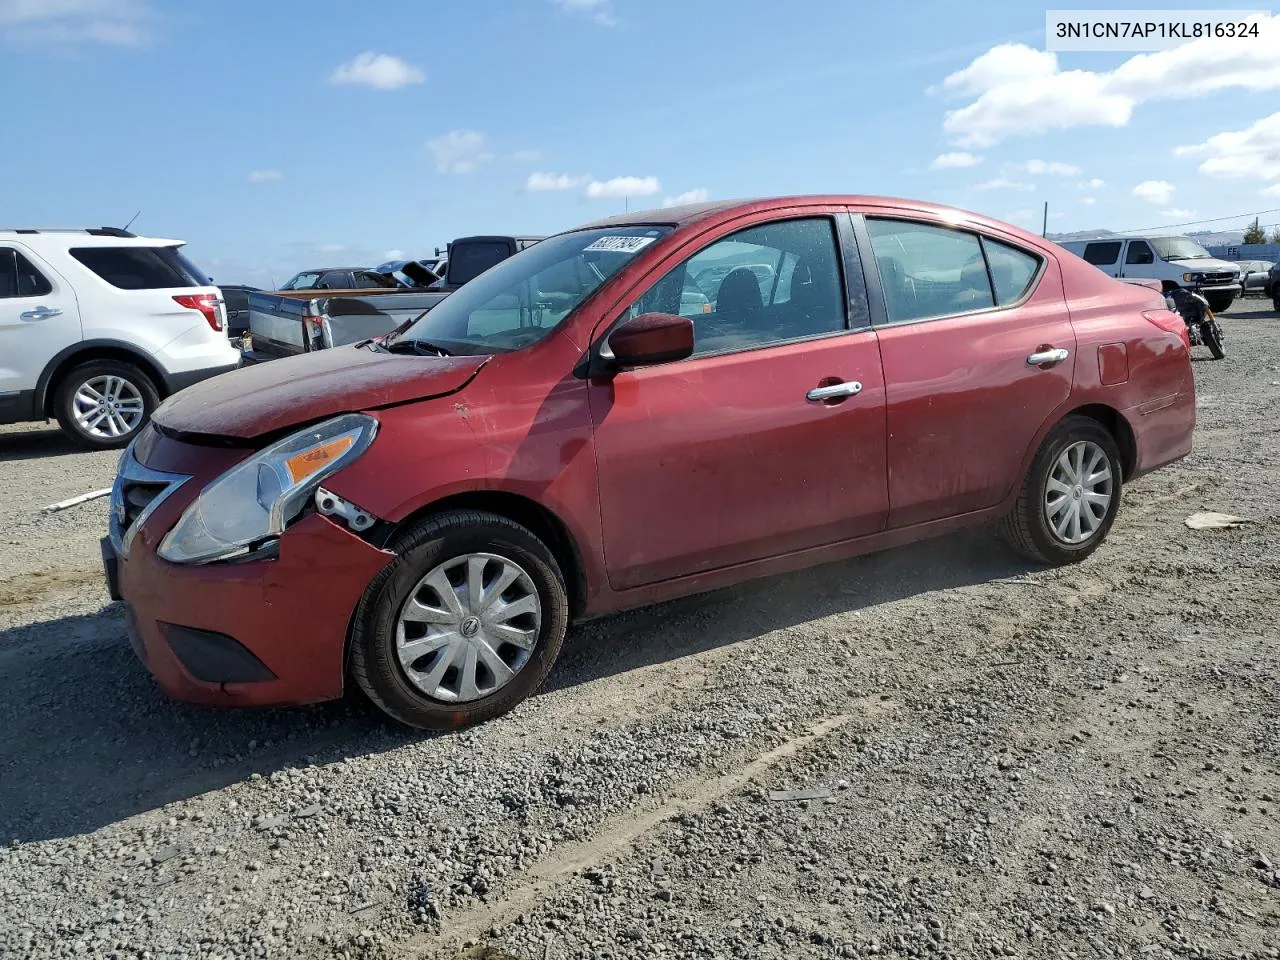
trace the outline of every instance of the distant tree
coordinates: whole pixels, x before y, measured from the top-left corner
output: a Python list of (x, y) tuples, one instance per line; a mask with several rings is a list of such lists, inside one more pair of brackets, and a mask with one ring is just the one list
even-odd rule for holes
[(1243, 244), (1260, 244), (1266, 242), (1266, 233), (1260, 226), (1256, 219), (1255, 223), (1251, 225), (1244, 231), (1243, 240)]
[(1271, 237), (1270, 242), (1274, 244), (1280, 244), (1280, 226), (1277, 226), (1273, 231)]

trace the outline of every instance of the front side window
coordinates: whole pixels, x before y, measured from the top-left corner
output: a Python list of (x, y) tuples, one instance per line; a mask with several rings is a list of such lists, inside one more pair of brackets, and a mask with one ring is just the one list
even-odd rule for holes
[(1145, 265), (1154, 263), (1154, 257), (1151, 248), (1145, 241), (1137, 240), (1129, 242), (1126, 258), (1126, 265)]
[(26, 298), (44, 296), (52, 292), (52, 285), (23, 254), (12, 248), (0, 247), (0, 299)]
[(1118, 241), (1088, 243), (1083, 252), (1082, 257), (1085, 261), (1097, 266), (1111, 266), (1117, 261), (1122, 244)]
[(197, 287), (209, 285), (209, 278), (184, 256), (176, 246), (101, 246), (69, 249), (71, 256), (112, 286), (126, 290), (153, 290)]
[(995, 300), (980, 242), (976, 235), (962, 231), (909, 221), (869, 219), (867, 224), (882, 283), (889, 322), (898, 323), (994, 308)]
[(695, 355), (724, 352), (836, 332), (846, 329), (846, 309), (839, 254), (832, 222), (824, 217), (781, 221), (749, 228), (714, 242), (669, 271), (630, 307), (630, 316), (651, 312), (683, 315), (694, 321)]
[(495, 265), (453, 293), (386, 345), (394, 349), (401, 342), (417, 342), (441, 347), (452, 353), (477, 355), (514, 351), (541, 340), (594, 292), (635, 257), (670, 232), (671, 227), (632, 225), (577, 231), (546, 239)]

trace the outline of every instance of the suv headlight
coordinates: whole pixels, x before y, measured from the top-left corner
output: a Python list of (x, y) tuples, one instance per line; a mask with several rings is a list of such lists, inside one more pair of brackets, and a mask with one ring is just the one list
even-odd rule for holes
[(378, 421), (360, 413), (340, 416), (289, 436), (240, 463), (207, 486), (163, 540), (157, 553), (165, 560), (181, 564), (198, 564), (229, 558), (248, 552), (258, 543), (280, 535), (324, 479), (364, 454), (376, 435)]

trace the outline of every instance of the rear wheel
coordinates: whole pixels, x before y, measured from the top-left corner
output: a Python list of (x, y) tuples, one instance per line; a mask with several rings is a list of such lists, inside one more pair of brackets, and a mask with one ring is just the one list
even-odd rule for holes
[(477, 511), (452, 511), (428, 519), (413, 527), (392, 548), (398, 557), (371, 583), (356, 613), (351, 648), (351, 670), (356, 682), (380, 709), (402, 723), (419, 728), (446, 729), (478, 723), (505, 713), (530, 695), (543, 681), (558, 656), (568, 624), (567, 593), (559, 567), (549, 549), (528, 529), (500, 515)]
[(1103, 426), (1089, 417), (1073, 416), (1064, 419), (1047, 437), (1037, 453), (1012, 511), (1002, 523), (1001, 533), (1013, 548), (1035, 562), (1060, 565), (1081, 561), (1092, 553), (1107, 536), (1117, 513), (1121, 497), (1122, 464), (1115, 440)]
[(1235, 299), (1233, 295), (1222, 295), (1204, 294), (1209, 304), (1211, 310), (1216, 313), (1223, 312), (1227, 310)]
[(95, 360), (77, 366), (65, 375), (56, 389), (54, 403), (56, 417), (62, 430), (81, 445), (95, 449), (117, 448), (127, 445), (143, 426), (159, 402), (158, 392), (149, 378), (137, 366), (116, 360)]

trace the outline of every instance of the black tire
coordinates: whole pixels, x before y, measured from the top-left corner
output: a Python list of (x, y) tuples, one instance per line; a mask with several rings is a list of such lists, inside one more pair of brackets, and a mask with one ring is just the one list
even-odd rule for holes
[[(128, 444), (144, 426), (159, 403), (158, 391), (149, 377), (134, 365), (113, 359), (92, 360), (74, 367), (61, 378), (55, 389), (54, 398), (54, 412), (62, 431), (78, 444), (89, 449), (109, 449), (122, 447)], [(142, 414), (128, 431), (109, 436), (87, 429), (77, 420), (76, 397), (82, 387), (101, 377), (117, 377), (128, 385), (129, 395), (139, 397), (142, 402)]]
[(1272, 294), (1273, 311), (1280, 313), (1280, 292), (1276, 292)]
[[(543, 682), (559, 654), (568, 625), (569, 607), (563, 575), (551, 551), (528, 529), (501, 515), (472, 510), (457, 510), (427, 518), (407, 530), (391, 547), (397, 558), (370, 583), (355, 613), (350, 653), (350, 671), (359, 687), (382, 712), (407, 725), (423, 729), (452, 729), (483, 722), (507, 712), (529, 696)], [(411, 684), (396, 654), (396, 623), (402, 608), (420, 579), (442, 562), (469, 553), (490, 553), (514, 561), (527, 573), (537, 591), (542, 613), (541, 629), (529, 659), (515, 677), (489, 695), (469, 702), (448, 702), (430, 697)]]
[[(1122, 465), (1118, 447), (1110, 432), (1095, 419), (1073, 414), (1060, 422), (1044, 440), (1033, 461), (1013, 509), (1001, 522), (1000, 533), (1013, 549), (1035, 562), (1050, 565), (1063, 565), (1078, 562), (1092, 554), (1105, 539), (1118, 512), (1122, 490)], [(1083, 440), (1097, 444), (1106, 456), (1112, 477), (1112, 497), (1106, 514), (1091, 538), (1077, 544), (1069, 543), (1058, 537), (1050, 526), (1044, 505), (1047, 486), (1054, 465), (1068, 447)]]
[(1225, 312), (1231, 305), (1235, 298), (1233, 295), (1220, 295), (1204, 294), (1210, 308), (1215, 313)]
[(1201, 337), (1204, 344), (1210, 351), (1215, 360), (1222, 360), (1226, 356), (1222, 343), (1221, 332), (1215, 321), (1209, 321), (1201, 324)]

